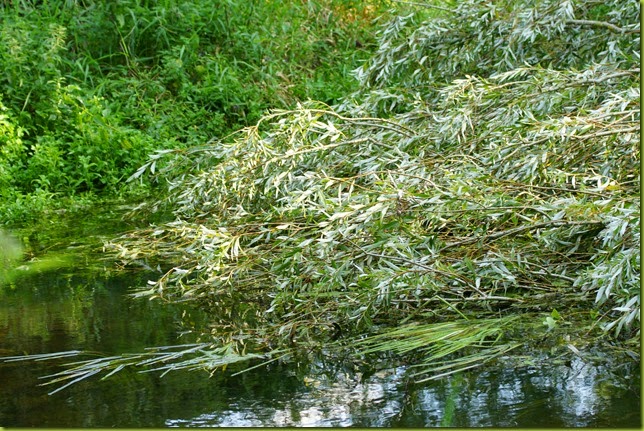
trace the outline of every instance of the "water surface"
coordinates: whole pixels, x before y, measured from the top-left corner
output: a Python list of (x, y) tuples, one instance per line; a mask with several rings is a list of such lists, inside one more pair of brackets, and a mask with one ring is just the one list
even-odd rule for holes
[[(410, 370), (400, 364), (366, 377), (336, 362), (273, 364), (235, 376), (230, 372), (219, 372), (210, 377), (204, 372), (176, 372), (165, 375), (124, 371), (105, 381), (93, 377), (52, 395), (53, 386), (42, 386), (42, 377), (61, 370), (61, 364), (75, 359), (38, 362), (29, 361), (0, 363), (0, 427), (131, 427), (244, 426), (479, 427), (641, 427), (640, 374), (638, 364), (601, 364), (576, 357), (568, 363), (535, 362), (534, 366), (516, 368), (504, 363), (434, 382), (411, 384), (408, 375)], [(153, 274), (138, 272), (117, 273), (109, 262), (101, 262), (99, 254), (75, 253), (73, 246), (64, 266), (29, 272), (0, 287), (0, 356), (79, 350), (105, 355), (139, 352), (146, 348), (189, 342), (189, 334), (179, 338), (185, 320), (199, 320), (205, 317), (180, 306), (169, 307), (154, 301), (134, 300), (126, 295), (130, 288), (144, 284)], [(67, 249), (60, 243), (51, 253)]]

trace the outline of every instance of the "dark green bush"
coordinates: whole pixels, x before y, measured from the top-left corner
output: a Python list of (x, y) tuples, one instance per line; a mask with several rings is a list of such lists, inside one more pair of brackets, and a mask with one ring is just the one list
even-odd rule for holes
[(85, 194), (115, 195), (127, 191), (122, 180), (129, 177), (154, 150), (195, 146), (255, 123), (268, 109), (293, 107), (299, 100), (314, 99), (331, 103), (358, 87), (349, 72), (368, 56), (368, 48), (374, 46), (373, 19), (386, 7), (383, 1), (319, 0), (302, 2), (174, 0), (69, 1), (65, 0), (6, 2), (0, 8), (0, 91), (2, 136), (0, 158), (0, 215), (5, 223), (13, 220), (4, 206), (13, 204), (15, 196), (46, 192), (60, 198)]

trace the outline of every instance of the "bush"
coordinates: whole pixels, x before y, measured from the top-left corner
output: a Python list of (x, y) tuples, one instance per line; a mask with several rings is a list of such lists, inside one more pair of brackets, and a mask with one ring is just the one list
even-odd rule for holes
[(53, 0), (46, 2), (20, 2), (2, 5), (3, 26), (0, 35), (0, 85), (3, 89), (3, 127), (10, 130), (3, 144), (0, 178), (6, 190), (27, 195), (41, 189), (61, 197), (87, 193), (112, 196), (130, 190), (122, 180), (130, 176), (152, 150), (189, 147), (221, 137), (258, 120), (268, 109), (291, 107), (297, 100), (311, 98), (333, 101), (357, 85), (349, 74), (367, 54), (367, 49), (373, 41), (371, 20), (383, 9), (385, 3), (324, 0), (304, 2), (258, 1), (155, 1), (129, 0), (110, 2)]

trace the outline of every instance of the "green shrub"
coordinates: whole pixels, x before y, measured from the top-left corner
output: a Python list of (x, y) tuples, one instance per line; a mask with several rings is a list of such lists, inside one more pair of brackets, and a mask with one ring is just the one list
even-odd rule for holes
[(174, 0), (155, 1), (125, 0), (117, 2), (52, 0), (44, 2), (20, 1), (0, 7), (0, 86), (2, 90), (4, 141), (0, 164), (1, 196), (47, 191), (60, 197), (87, 194), (115, 195), (132, 189), (121, 181), (133, 174), (153, 150), (189, 147), (222, 137), (241, 127), (255, 123), (268, 109), (292, 107), (298, 100), (311, 98), (333, 102), (357, 86), (350, 74), (373, 46), (373, 20), (386, 6), (383, 1), (359, 2), (344, 0), (320, 0), (303, 2)]

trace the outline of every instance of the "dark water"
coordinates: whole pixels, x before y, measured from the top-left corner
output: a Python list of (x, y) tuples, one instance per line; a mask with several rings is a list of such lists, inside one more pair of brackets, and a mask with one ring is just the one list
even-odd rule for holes
[[(577, 358), (567, 364), (549, 366), (546, 360), (534, 366), (516, 369), (503, 365), (420, 385), (409, 384), (405, 367), (396, 367), (365, 378), (345, 371), (337, 364), (274, 364), (235, 376), (225, 373), (177, 372), (164, 375), (124, 371), (105, 381), (93, 377), (52, 395), (47, 395), (56, 387), (39, 385), (45, 381), (41, 377), (61, 370), (61, 363), (74, 360), (0, 363), (0, 427), (113, 427), (244, 426), (479, 427), (641, 427), (640, 369), (632, 364), (596, 366)], [(23, 276), (0, 287), (0, 356), (83, 350), (105, 355), (140, 351), (146, 347), (183, 343), (178, 337), (186, 309), (126, 297), (129, 287), (143, 284), (147, 278), (144, 274), (114, 274), (86, 255), (65, 267)]]

